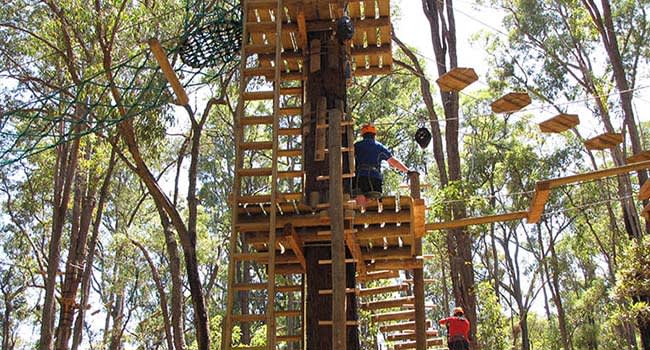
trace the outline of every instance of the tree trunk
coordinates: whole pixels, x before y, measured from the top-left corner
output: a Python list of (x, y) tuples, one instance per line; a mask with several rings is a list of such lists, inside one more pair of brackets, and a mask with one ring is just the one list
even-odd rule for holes
[(96, 214), (93, 224), (93, 229), (89, 243), (85, 259), (85, 264), (83, 274), (81, 281), (81, 297), (80, 304), (81, 306), (78, 310), (73, 330), (73, 339), (71, 349), (77, 350), (82, 341), (83, 333), (83, 328), (86, 309), (89, 299), (91, 280), (93, 265), (102, 217), (105, 202), (106, 202), (116, 160), (116, 150), (112, 149), (108, 167), (100, 191)]
[[(54, 173), (54, 195), (52, 228), (48, 251), (47, 270), (47, 276), (45, 282), (45, 296), (42, 310), (40, 339), (39, 346), (40, 350), (51, 350), (54, 332), (55, 300), (56, 280), (60, 259), (61, 240), (67, 212), (68, 204), (73, 185), (73, 181), (76, 174), (80, 140), (76, 139), (71, 143), (64, 144), (57, 147), (57, 155)], [(76, 114), (79, 119), (82, 114), (81, 108), (77, 108)], [(62, 123), (61, 130), (65, 127)]]

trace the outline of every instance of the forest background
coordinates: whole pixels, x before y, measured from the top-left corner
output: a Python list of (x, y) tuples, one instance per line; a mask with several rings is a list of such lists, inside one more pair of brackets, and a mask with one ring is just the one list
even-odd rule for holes
[[(230, 224), (228, 200), (234, 172), (233, 122), (238, 90), (237, 64), (225, 63), (201, 71), (182, 65), (176, 49), (188, 28), (188, 2), (173, 0), (97, 0), (92, 3), (74, 0), (4, 0), (0, 9), (0, 148), (2, 155), (0, 177), (0, 317), (2, 349), (219, 349), (225, 300)], [(537, 180), (621, 165), (648, 147), (650, 128), (643, 113), (650, 102), (648, 1), (493, 0), (461, 3), (464, 12), (456, 17), (451, 1), (411, 1), (393, 4), (398, 27), (394, 40), (395, 70), (388, 76), (355, 79), (348, 96), (350, 111), (359, 124), (370, 121), (380, 126), (379, 138), (410, 166), (422, 171), (430, 223), (460, 216), (477, 216), (527, 209)], [(484, 349), (650, 349), (650, 240), (636, 193), (648, 174), (641, 173), (571, 186), (553, 193), (540, 224), (513, 222), (471, 227), (462, 231), (463, 242), (449, 242), (456, 235), (444, 231), (427, 234), (425, 276), (435, 282), (427, 284), (428, 318), (436, 320), (448, 314), (457, 296), (458, 256), (469, 257), (477, 328), (476, 344)], [(151, 37), (159, 38), (169, 50), (191, 97), (186, 107), (176, 106), (146, 42)], [(476, 65), (480, 81), (456, 97), (439, 93), (434, 80), (452, 66)], [(489, 103), (511, 90), (528, 91), (535, 103), (519, 112), (499, 116), (490, 112)], [(579, 113), (583, 124), (560, 135), (542, 134), (535, 123), (564, 112)], [(606, 131), (624, 133), (624, 144), (607, 151), (587, 151), (581, 141)], [(413, 142), (414, 131), (422, 125), (434, 131), (434, 142), (424, 151)], [(242, 343), (261, 344), (265, 333), (263, 327), (240, 329), (237, 336)], [(363, 349), (384, 348), (373, 327), (362, 327)], [(386, 181), (394, 193), (404, 179), (388, 171)], [(398, 29), (405, 22), (425, 24), (416, 32)], [(249, 300), (252, 311), (265, 306)]]

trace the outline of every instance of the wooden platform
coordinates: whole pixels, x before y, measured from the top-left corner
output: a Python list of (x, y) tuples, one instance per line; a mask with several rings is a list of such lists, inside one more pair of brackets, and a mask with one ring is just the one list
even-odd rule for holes
[(525, 92), (512, 92), (507, 94), (495, 101), (491, 103), (491, 108), (494, 113), (508, 113), (515, 112), (520, 110), (531, 103), (530, 96)]
[(575, 127), (580, 123), (578, 115), (572, 114), (559, 114), (539, 124), (540, 130), (546, 133), (560, 133)]
[[(390, 73), (393, 62), (392, 56), (390, 0), (365, 0), (361, 1), (349, 1), (348, 11), (355, 27), (355, 34), (350, 43), (353, 74), (358, 76), (367, 75), (381, 75)], [(284, 0), (284, 9), (282, 31), (282, 59), (283, 81), (305, 77), (307, 57), (310, 45), (306, 42), (307, 33), (313, 31), (324, 31), (334, 29), (336, 21), (340, 16), (339, 2), (335, 0)], [(257, 56), (258, 66), (247, 68), (252, 72), (257, 72), (257, 75), (265, 69), (271, 72), (274, 59), (271, 43), (275, 40), (275, 26), (272, 21), (275, 5), (275, 1), (248, 0), (248, 12), (245, 17), (250, 29), (249, 56)]]
[(650, 151), (642, 151), (632, 156), (627, 158), (626, 161), (629, 164), (650, 160)]
[(449, 71), (437, 79), (436, 82), (440, 87), (441, 91), (446, 92), (458, 92), (462, 90), (479, 79), (476, 73), (473, 68), (463, 68), (457, 67)]
[(603, 150), (615, 147), (623, 142), (623, 135), (620, 133), (610, 133), (606, 132), (595, 137), (589, 139), (584, 142), (585, 145), (588, 150)]

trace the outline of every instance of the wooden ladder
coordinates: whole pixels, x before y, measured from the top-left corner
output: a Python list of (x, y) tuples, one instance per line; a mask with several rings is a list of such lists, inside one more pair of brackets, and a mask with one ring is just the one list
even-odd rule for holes
[[(302, 201), (302, 190), (294, 189), (303, 177), (303, 170), (294, 168), (303, 162), (290, 160), (302, 157), (302, 149), (294, 147), (290, 137), (301, 136), (301, 129), (286, 120), (299, 124), (302, 118), (303, 88), (300, 75), (292, 74), (284, 77), (282, 54), (282, 24), (284, 16), (283, 0), (243, 0), (242, 4), (244, 13), (240, 71), (240, 95), (235, 118), (236, 168), (232, 196), (232, 231), (230, 239), (230, 259), (228, 269), (228, 281), (227, 300), (222, 349), (227, 350), (275, 350), (278, 343), (286, 343), (289, 349), (297, 350), (304, 348), (303, 298), (305, 265), (300, 241), (291, 227), (284, 227), (281, 235), (276, 235), (277, 216), (281, 214), (280, 203)], [(268, 224), (256, 237), (264, 237), (262, 242), (251, 243), (250, 237), (238, 230), (238, 217), (241, 209), (248, 205), (258, 205), (262, 210), (257, 214), (264, 217)], [(232, 334), (235, 324), (249, 323), (258, 324), (266, 324), (266, 345), (253, 347), (249, 344), (233, 344)], [(244, 314), (237, 311), (235, 293), (248, 293), (252, 296), (265, 298), (266, 309), (264, 314)], [(254, 282), (238, 280), (243, 268), (257, 265), (261, 267), (257, 271), (266, 271), (266, 281), (259, 277)], [(260, 126), (267, 129), (271, 127), (271, 140), (261, 140), (255, 139)], [(272, 115), (255, 115), (251, 110), (272, 110)], [(288, 158), (286, 169), (279, 169), (279, 158)], [(287, 147), (280, 148), (280, 137), (288, 137)], [(271, 90), (261, 88), (258, 83), (265, 79)], [(246, 193), (241, 189), (244, 180), (248, 187)], [(282, 327), (277, 327), (278, 319), (285, 320)], [(280, 188), (281, 182), (290, 182), (285, 188)], [(284, 334), (277, 334), (280, 328), (285, 329)], [(270, 193), (261, 194), (270, 189)]]

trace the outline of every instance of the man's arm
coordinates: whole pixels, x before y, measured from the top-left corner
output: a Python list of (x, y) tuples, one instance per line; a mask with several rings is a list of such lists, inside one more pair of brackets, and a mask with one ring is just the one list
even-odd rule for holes
[(387, 160), (387, 161), (390, 166), (404, 173), (408, 173), (409, 170), (401, 161), (394, 157), (392, 157)]

